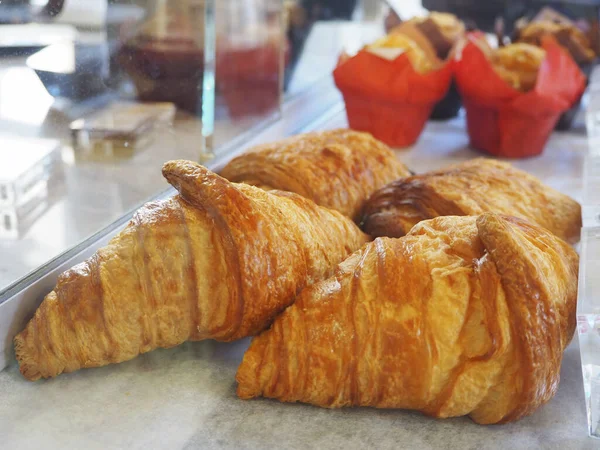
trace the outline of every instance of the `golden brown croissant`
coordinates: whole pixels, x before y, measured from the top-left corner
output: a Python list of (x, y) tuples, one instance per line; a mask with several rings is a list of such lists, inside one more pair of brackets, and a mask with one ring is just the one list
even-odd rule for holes
[(413, 409), (440, 418), (468, 415), (476, 422), (484, 424), (512, 421), (530, 413), (553, 396), (557, 389), (562, 355), (574, 332), (578, 263), (578, 256), (570, 246), (547, 231), (519, 219), (487, 213), (478, 217), (442, 217), (422, 222), (402, 239), (378, 238), (340, 264), (335, 276), (305, 289), (288, 309), (276, 319), (271, 328), (254, 338), (238, 370), (238, 395), (245, 399), (261, 395), (289, 402), (299, 401), (325, 407), (360, 406)]
[(391, 181), (410, 174), (409, 170), (399, 161), (388, 147), (368, 134), (344, 129), (299, 135), (277, 142), (257, 147), (251, 151), (232, 160), (220, 174), (233, 182), (242, 182), (262, 187), (290, 191), (311, 199), (320, 205), (336, 210), (349, 217), (357, 219), (364, 201), (376, 190)]
[(478, 215), (484, 212), (495, 212), (523, 218), (548, 229), (558, 236), (570, 242), (575, 242), (579, 239), (581, 224), (581, 207), (575, 200), (541, 183), (537, 178), (506, 163), (490, 159), (478, 158), (463, 163), (454, 165), (444, 169), (392, 182), (375, 193), (365, 204), (362, 221), (364, 230), (375, 237), (383, 236), (398, 237), (405, 235), (415, 224), (423, 220), (445, 215)]
[(188, 340), (214, 339), (228, 341), (258, 333), (268, 325), (276, 315), (291, 303), (302, 288), (333, 273), (335, 265), (366, 242), (365, 235), (348, 219), (295, 194), (284, 192), (268, 193), (251, 186), (233, 184), (197, 164), (185, 160), (165, 163), (163, 174), (181, 194), (166, 201), (150, 203), (139, 210), (126, 228), (107, 245), (88, 260), (61, 275), (54, 290), (47, 296), (25, 329), (15, 339), (15, 350), (22, 374), (31, 380), (89, 367), (95, 367), (124, 361), (159, 347), (171, 347)]

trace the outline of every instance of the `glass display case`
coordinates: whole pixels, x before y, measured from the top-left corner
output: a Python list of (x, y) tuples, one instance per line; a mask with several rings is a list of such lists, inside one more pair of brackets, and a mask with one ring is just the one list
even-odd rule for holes
[(582, 233), (578, 313), (578, 326), (588, 427), (590, 435), (600, 438), (600, 142), (599, 138), (600, 90), (600, 72), (597, 67), (592, 74), (588, 91), (587, 128), (589, 146), (583, 169), (583, 191), (582, 210), (584, 227)]
[[(12, 26), (9, 30), (0, 29), (0, 44), (7, 43), (0, 61), (0, 142), (3, 191), (0, 290), (4, 289), (168, 187), (159, 172), (163, 161), (180, 158), (206, 162), (229, 142), (280, 117), (281, 110), (284, 62), (287, 46), (284, 36), (284, 15), (282, 2), (265, 0), (243, 2), (190, 0), (133, 2), (50, 2), (51, 13), (39, 13), (39, 22)], [(31, 35), (37, 31), (47, 36), (35, 39)], [(86, 18), (79, 16), (85, 8)], [(14, 35), (9, 43), (7, 33)]]
[[(590, 435), (597, 435), (600, 412), (599, 331), (600, 202), (600, 72), (594, 71), (582, 103), (588, 114), (579, 111), (572, 130), (553, 134), (543, 155), (514, 163), (582, 204), (584, 229), (577, 249), (581, 256), (577, 337), (564, 353), (559, 393), (546, 407), (518, 423), (494, 428), (476, 426), (467, 419), (453, 419), (440, 424), (418, 414), (396, 415), (392, 412), (288, 410), (278, 405), (236, 402), (232, 379), (249, 340), (228, 344), (206, 341), (152, 352), (118, 366), (72, 374), (58, 380), (27, 385), (19, 376), (12, 341), (54, 285), (59, 275), (94, 254), (124, 228), (141, 204), (170, 198), (175, 192), (162, 177), (162, 164), (173, 159), (191, 159), (218, 173), (230, 159), (257, 145), (299, 133), (349, 127), (343, 100), (331, 77), (342, 53), (353, 54), (386, 33), (386, 29), (424, 11), (422, 1), (224, 0), (51, 0), (47, 3), (20, 1), (0, 12), (0, 32), (0, 398), (0, 446), (32, 445), (105, 447), (155, 445), (161, 447), (326, 447), (335, 438), (346, 447), (404, 443), (418, 447), (477, 446), (485, 440), (491, 448), (545, 446), (595, 448), (585, 428), (586, 411)], [(398, 158), (415, 172), (424, 172), (481, 156), (469, 146), (463, 109), (447, 121), (428, 121), (416, 145), (394, 150)], [(30, 414), (33, 432), (26, 436), (26, 425), (16, 419)], [(262, 432), (276, 423), (282, 434)], [(78, 398), (94, 399), (81, 407)], [(69, 430), (59, 440), (56, 430)]]
[[(282, 109), (305, 105), (311, 111), (304, 122), (321, 113), (337, 100), (329, 76), (342, 48), (356, 49), (383, 33), (381, 21), (366, 17), (360, 4), (322, 9), (320, 2), (284, 2), (277, 0), (155, 0), (121, 1), (89, 0), (81, 1), (51, 1), (40, 10), (37, 3), (22, 2), (19, 7), (31, 16), (28, 22), (0, 27), (0, 166), (8, 168), (19, 156), (9, 151), (18, 137), (20, 153), (40, 154), (53, 142), (57, 176), (47, 178), (48, 189), (29, 202), (27, 208), (5, 210), (4, 236), (1, 240), (0, 291), (5, 291), (17, 281), (168, 188), (160, 173), (162, 162), (177, 158), (206, 162), (240, 147), (259, 131), (281, 118)], [(318, 101), (307, 105), (304, 96), (311, 89), (321, 90)], [(382, 3), (373, 2), (379, 15), (384, 11)]]

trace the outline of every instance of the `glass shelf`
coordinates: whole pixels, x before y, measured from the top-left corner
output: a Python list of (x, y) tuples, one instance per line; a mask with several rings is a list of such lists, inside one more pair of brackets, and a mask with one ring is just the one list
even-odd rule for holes
[[(29, 153), (48, 140), (56, 144), (56, 171), (41, 183), (26, 205), (4, 204), (0, 207), (0, 300), (26, 276), (155, 197), (168, 187), (161, 174), (162, 163), (171, 159), (191, 159), (205, 164), (241, 147), (261, 130), (280, 120), (282, 108), (294, 109), (311, 97), (310, 91), (329, 78), (341, 50), (346, 46), (357, 48), (383, 34), (383, 2), (357, 2), (348, 15), (345, 6), (322, 17), (297, 8), (289, 9), (290, 2), (276, 0), (153, 0), (145, 2), (112, 0), (107, 7), (90, 9), (83, 19), (79, 2), (64, 2), (65, 11), (43, 24), (16, 25), (11, 30), (10, 51), (0, 54), (0, 163), (5, 167), (14, 164), (13, 140), (19, 138)], [(169, 124), (150, 135), (137, 128), (123, 141), (124, 124), (116, 120), (112, 129), (102, 126), (104, 135), (117, 134), (117, 138), (82, 146), (83, 138), (102, 135), (101, 130), (87, 129), (84, 137), (72, 125), (78, 121), (89, 121), (121, 103), (162, 102), (177, 108)], [(340, 99), (336, 92), (328, 90), (311, 105), (305, 105), (313, 119)], [(36, 29), (53, 38), (38, 45), (31, 43), (31, 30)], [(371, 5), (368, 21), (360, 8), (363, 3)], [(131, 146), (134, 136), (144, 137)]]
[(581, 243), (578, 305), (577, 309), (578, 329), (589, 435), (600, 439), (600, 275), (600, 127), (600, 68), (596, 67), (590, 79), (590, 83), (587, 114), (588, 146), (588, 153), (585, 158), (583, 172), (583, 191), (582, 202), (583, 226)]

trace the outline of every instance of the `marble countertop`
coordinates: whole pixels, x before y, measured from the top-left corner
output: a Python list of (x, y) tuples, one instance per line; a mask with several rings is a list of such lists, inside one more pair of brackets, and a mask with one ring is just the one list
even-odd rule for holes
[(32, 383), (21, 378), (15, 363), (0, 374), (0, 447), (8, 449), (72, 448), (99, 449), (135, 449), (158, 448), (181, 449), (256, 449), (269, 448), (292, 449), (316, 448), (337, 449), (391, 448), (432, 449), (531, 449), (538, 448), (564, 450), (599, 449), (600, 442), (587, 437), (581, 369), (577, 344), (573, 343), (565, 353), (561, 373), (561, 382), (557, 395), (532, 415), (512, 424), (488, 426), (477, 425), (468, 418), (436, 420), (414, 412), (365, 408), (330, 410), (299, 404), (286, 404), (264, 399), (245, 401), (236, 398), (234, 376), (249, 340), (226, 344), (209, 341), (185, 344), (177, 348), (154, 351), (122, 364), (64, 375), (52, 380)]

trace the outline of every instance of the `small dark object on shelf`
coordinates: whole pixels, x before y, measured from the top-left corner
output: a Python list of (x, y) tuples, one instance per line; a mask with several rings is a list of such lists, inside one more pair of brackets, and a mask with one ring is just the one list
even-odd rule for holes
[(309, 15), (310, 20), (331, 20), (340, 19), (349, 20), (351, 19), (357, 4), (357, 0), (303, 0), (301, 4), (305, 8)]
[[(562, 114), (560, 118), (555, 127), (556, 130), (561, 131), (565, 131), (569, 130), (572, 126), (581, 106), (581, 96), (576, 103), (568, 110)], [(592, 71), (597, 61), (592, 62), (584, 65), (580, 65), (580, 69), (582, 70), (586, 77), (589, 84), (589, 80)]]
[(435, 106), (430, 117), (431, 120), (448, 120), (457, 116), (462, 105), (461, 97), (454, 81), (453, 81), (446, 96), (439, 102)]
[(191, 39), (172, 37), (155, 38), (141, 35), (125, 43), (121, 48), (118, 55), (118, 60), (135, 85), (138, 99), (147, 102), (173, 102), (180, 108), (194, 114), (198, 113), (201, 103), (204, 62), (203, 50)]

